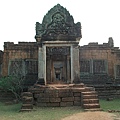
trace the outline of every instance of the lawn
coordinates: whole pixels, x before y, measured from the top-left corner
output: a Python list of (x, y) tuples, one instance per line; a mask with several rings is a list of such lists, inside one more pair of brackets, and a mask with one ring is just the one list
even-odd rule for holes
[(119, 111), (120, 111), (120, 99), (113, 99), (112, 101), (100, 100), (100, 105), (104, 112), (105, 111), (113, 111), (113, 112), (116, 116), (116, 119), (114, 120), (119, 120), (117, 118), (120, 118), (120, 112), (116, 112)]
[[(83, 112), (83, 108), (82, 110), (81, 107), (77, 106), (79, 107), (42, 107), (36, 108), (38, 107), (34, 108), (37, 110), (30, 112), (19, 112), (20, 108), (21, 108), (21, 104), (20, 103), (18, 104), (10, 105), (6, 105), (2, 103), (0, 103), (0, 120), (59, 120), (64, 117), (71, 115), (75, 113)], [(100, 103), (101, 107), (104, 111), (108, 111), (108, 109), (111, 110), (120, 110), (120, 99), (115, 99), (112, 101), (100, 100)], [(114, 113), (118, 115), (116, 116), (120, 116), (120, 113)]]
[(119, 110), (120, 112), (120, 99), (114, 99), (110, 101), (104, 100), (100, 100), (100, 104), (101, 108), (105, 111), (112, 110)]
[(42, 107), (36, 108), (35, 107), (36, 111), (28, 112), (19, 112), (20, 108), (21, 108), (21, 104), (9, 105), (5, 105), (2, 103), (0, 103), (0, 120), (59, 120), (64, 117), (71, 115), (75, 113), (78, 113), (84, 110), (81, 109), (81, 107)]

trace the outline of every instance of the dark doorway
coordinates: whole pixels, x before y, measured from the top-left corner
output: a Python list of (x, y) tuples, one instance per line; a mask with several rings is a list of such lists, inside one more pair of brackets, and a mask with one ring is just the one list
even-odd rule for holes
[(60, 80), (60, 73), (56, 73), (56, 80)]

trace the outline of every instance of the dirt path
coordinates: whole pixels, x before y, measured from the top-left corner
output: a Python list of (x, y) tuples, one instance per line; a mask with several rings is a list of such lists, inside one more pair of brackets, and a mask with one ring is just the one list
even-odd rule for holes
[(111, 113), (96, 111), (98, 112), (86, 112), (75, 114), (71, 116), (61, 119), (63, 120), (114, 120), (115, 119), (115, 115)]

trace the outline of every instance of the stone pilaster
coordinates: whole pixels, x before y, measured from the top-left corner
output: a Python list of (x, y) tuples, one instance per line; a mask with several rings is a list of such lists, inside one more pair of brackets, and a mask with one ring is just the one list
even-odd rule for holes
[(67, 82), (70, 82), (70, 58), (71, 57), (67, 56)]
[(46, 77), (46, 46), (44, 44), (43, 48), (44, 50), (43, 57), (44, 69), (44, 78), (45, 86), (47, 84)]
[(72, 84), (74, 79), (73, 72), (73, 46), (71, 44), (70, 54), (71, 52), (71, 82)]
[(72, 46), (71, 47), (71, 84), (74, 80), (74, 82), (78, 82), (80, 79), (80, 70), (79, 57), (79, 50), (78, 45), (74, 45)]
[(44, 49), (41, 47), (39, 47), (38, 54), (38, 77), (39, 83), (44, 82), (45, 82), (44, 79), (44, 66), (45, 68), (44, 59)]

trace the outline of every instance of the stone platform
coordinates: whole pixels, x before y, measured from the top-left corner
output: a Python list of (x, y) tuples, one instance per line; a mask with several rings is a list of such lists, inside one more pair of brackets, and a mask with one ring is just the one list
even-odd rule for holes
[[(97, 95), (93, 87), (87, 87), (83, 84), (82, 83), (80, 84), (56, 84), (42, 85), (36, 84), (32, 87), (29, 90), (28, 94), (31, 93), (32, 93), (33, 97), (33, 104), (40, 107), (58, 107), (75, 106), (80, 106), (86, 109), (99, 108), (100, 108), (99, 101), (97, 98)], [(26, 106), (28, 106), (27, 102), (26, 101)], [(25, 109), (25, 105), (23, 105), (24, 107)]]

